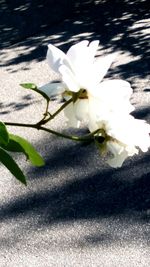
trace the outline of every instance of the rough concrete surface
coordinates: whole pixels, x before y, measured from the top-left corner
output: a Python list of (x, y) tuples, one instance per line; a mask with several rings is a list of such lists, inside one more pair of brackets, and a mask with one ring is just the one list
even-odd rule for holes
[[(43, 156), (46, 162), (45, 166), (41, 168), (30, 166), (23, 156), (15, 155), (15, 158), (28, 177), (28, 186), (24, 188), (1, 164), (0, 172), (0, 267), (79, 267), (150, 267), (150, 262), (150, 163), (150, 151), (145, 154), (141, 153), (125, 162), (121, 169), (111, 169), (100, 156), (96, 148), (90, 146), (86, 147), (81, 144), (51, 136), (47, 133), (29, 129), (9, 127), (9, 130), (29, 139)], [(149, 51), (148, 37), (149, 33), (149, 21), (146, 1), (123, 1), (117, 10), (117, 1), (93, 1), (89, 9), (88, 3), (76, 17), (63, 22), (48, 30), (1, 50), (0, 61), (0, 87), (1, 93), (0, 108), (0, 116), (2, 121), (28, 122), (36, 122), (40, 119), (45, 107), (45, 102), (40, 96), (33, 92), (21, 88), (19, 84), (25, 82), (33, 82), (40, 85), (57, 78), (56, 74), (50, 70), (45, 60), (46, 46), (49, 42), (66, 51), (71, 44), (84, 39), (92, 40), (99, 39), (101, 43), (99, 54), (104, 54), (114, 51), (118, 51), (118, 55), (106, 78), (121, 78), (131, 82), (134, 92), (131, 100), (137, 108), (134, 114), (137, 118), (145, 119), (150, 123)], [(50, 126), (54, 129), (67, 131), (65, 117), (61, 114)], [(58, 109), (59, 103), (51, 102), (50, 110)], [(115, 3), (113, 7), (110, 3)]]

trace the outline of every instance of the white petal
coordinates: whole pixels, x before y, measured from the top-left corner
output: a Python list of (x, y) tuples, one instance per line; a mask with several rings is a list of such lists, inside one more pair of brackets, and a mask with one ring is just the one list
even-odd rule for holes
[(89, 93), (89, 98), (93, 103), (93, 107), (100, 118), (100, 114), (108, 114), (113, 112), (121, 114), (128, 114), (135, 109), (133, 105), (131, 105), (130, 100), (129, 100), (132, 93), (132, 90), (129, 83), (125, 81), (121, 80), (112, 80), (108, 81), (105, 81), (101, 83), (96, 87), (95, 87), (93, 91)]
[(68, 50), (67, 55), (71, 62), (72, 62), (73, 70), (74, 73), (78, 82), (82, 88), (88, 88), (88, 86), (92, 83), (93, 85), (92, 71), (94, 59), (95, 54), (98, 47), (98, 41), (92, 41), (88, 47), (89, 42), (86, 40), (81, 42), (80, 42), (75, 45), (74, 45)]
[(110, 54), (106, 56), (100, 57), (95, 60), (93, 70), (93, 75), (95, 76), (94, 80), (95, 78), (95, 83), (98, 84), (103, 78), (107, 72), (117, 55), (119, 53), (114, 53)]
[(81, 42), (80, 42), (75, 45), (74, 45), (68, 50), (67, 55), (71, 62), (72, 62), (73, 70), (80, 85), (80, 87), (84, 88), (88, 88), (89, 87), (91, 83), (93, 86), (93, 78), (92, 76), (94, 57), (96, 53), (98, 47), (99, 41), (94, 41), (90, 43), (86, 40)]
[(124, 147), (117, 143), (116, 142), (108, 141), (107, 144), (107, 148), (113, 155), (113, 157), (109, 158), (107, 161), (107, 162), (110, 166), (115, 168), (120, 167), (121, 167), (124, 161), (128, 156), (128, 154), (126, 150), (125, 151)]
[(99, 116), (99, 101), (97, 101), (97, 99), (93, 97), (89, 97), (89, 120), (88, 127), (91, 132), (92, 132), (99, 128), (97, 122), (97, 113)]
[(76, 77), (73, 73), (67, 66), (63, 65), (59, 67), (59, 72), (61, 75), (62, 76), (62, 80), (66, 85), (69, 90), (74, 92), (78, 92), (80, 90), (80, 86), (76, 79)]
[(82, 55), (80, 55), (80, 61), (78, 62), (78, 66), (76, 63), (76, 67), (75, 70), (77, 78), (80, 84), (81, 88), (85, 88), (85, 89), (89, 90), (89, 88), (93, 88), (93, 87), (95, 84), (95, 72), (93, 76), (93, 66), (96, 53), (98, 48), (99, 43), (100, 42), (96, 40), (96, 41), (91, 42), (88, 46), (84, 48), (84, 51), (82, 51)]
[(67, 124), (68, 127), (72, 127), (79, 128), (80, 124), (80, 123), (79, 119), (78, 121), (75, 115), (73, 103), (70, 103), (64, 110), (64, 114), (67, 118), (68, 119)]
[(99, 43), (99, 41), (97, 40), (93, 41), (89, 44), (89, 50), (88, 48), (89, 52), (89, 53), (91, 61), (92, 63), (94, 60), (94, 58), (98, 49)]
[[(132, 119), (130, 129), (132, 130), (133, 134), (132, 133), (132, 138), (134, 141), (135, 146), (138, 146), (143, 152), (147, 152), (150, 147), (150, 125), (143, 120), (136, 119)], [(133, 128), (134, 126), (134, 130)]]
[(38, 89), (46, 94), (49, 98), (62, 94), (65, 90), (65, 84), (60, 82), (56, 82), (52, 83), (48, 83), (38, 88)]
[(68, 58), (65, 54), (64, 52), (63, 52), (58, 48), (51, 44), (49, 44), (48, 47), (47, 56), (47, 60), (50, 67), (56, 72), (58, 72), (58, 70), (61, 64), (64, 64), (70, 68), (71, 68), (71, 64)]
[(86, 57), (87, 53), (87, 47), (89, 43), (89, 41), (85, 40), (83, 41), (82, 41), (70, 47), (71, 48), (67, 51), (67, 55), (70, 60), (72, 63), (75, 69), (79, 69), (77, 68), (82, 66), (80, 65), (83, 65), (83, 63)]
[(111, 142), (107, 142), (107, 147), (109, 151), (113, 154), (113, 157), (109, 159), (108, 160), (107, 162), (111, 167), (116, 168), (121, 167), (123, 163), (126, 159), (127, 158), (136, 154), (138, 154), (138, 150), (133, 146), (124, 146), (124, 144), (121, 145), (121, 142), (120, 144), (113, 141), (109, 141)]
[(95, 130), (99, 129), (99, 126), (95, 120), (93, 120), (93, 119), (91, 116), (89, 117), (88, 128), (90, 132), (94, 132)]
[(89, 118), (89, 110), (88, 99), (78, 99), (74, 104), (74, 110), (76, 117), (78, 120), (86, 122)]
[(107, 162), (110, 166), (114, 168), (118, 168), (122, 166), (123, 163), (128, 156), (128, 153), (124, 150), (122, 153), (117, 155), (112, 158), (108, 159)]
[(120, 119), (113, 122), (114, 121), (109, 121), (107, 131), (109, 135), (115, 138), (129, 147), (138, 147), (144, 152), (146, 152), (150, 146), (150, 135), (149, 137), (150, 129), (150, 125), (146, 123), (142, 120), (138, 120), (134, 118), (134, 117), (130, 115), (131, 116), (127, 116), (120, 118)]
[(94, 90), (93, 91), (94, 96), (99, 97), (104, 97), (108, 99), (118, 100), (118, 96), (120, 99), (120, 97), (125, 99), (125, 98), (129, 99), (130, 98), (133, 91), (129, 82), (123, 80), (117, 79), (113, 79), (115, 80), (108, 80), (100, 83), (100, 85)]

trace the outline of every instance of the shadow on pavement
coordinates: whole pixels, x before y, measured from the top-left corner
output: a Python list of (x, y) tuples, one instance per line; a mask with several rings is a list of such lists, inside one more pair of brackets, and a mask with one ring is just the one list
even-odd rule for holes
[[(145, 223), (149, 221), (150, 195), (150, 176), (149, 153), (143, 154), (131, 160), (125, 162), (124, 166), (120, 169), (114, 170), (103, 164), (96, 151), (93, 158), (93, 151), (92, 147), (83, 147), (79, 144), (70, 145), (70, 142), (63, 142), (62, 149), (60, 141), (50, 137), (40, 142), (39, 146), (46, 151), (46, 166), (39, 169), (32, 168), (28, 169), (31, 183), (41, 185), (40, 189), (31, 190), (3, 205), (0, 212), (1, 222), (10, 221), (22, 217), (26, 219), (28, 215), (31, 221), (36, 221), (35, 228), (51, 225), (60, 222), (72, 222), (80, 220), (97, 220), (107, 218), (116, 218), (120, 216), (131, 217), (135, 222), (139, 221)], [(102, 1), (78, 1), (79, 5), (75, 17), (65, 20), (65, 22), (56, 26), (51, 30), (44, 31), (41, 35), (32, 37), (21, 43), (14, 45), (14, 49), (20, 49), (20, 53), (18, 57), (10, 60), (5, 59), (5, 49), (2, 53), (2, 61), (1, 66), (8, 67), (9, 72), (13, 72), (13, 66), (25, 62), (29, 62), (33, 60), (40, 61), (45, 58), (46, 50), (46, 45), (50, 42), (56, 45), (60, 48), (66, 51), (70, 45), (85, 38), (89, 40), (100, 39), (101, 43), (104, 48), (109, 48), (113, 51), (121, 49), (123, 53), (128, 51), (132, 57), (138, 57), (127, 64), (121, 65), (114, 73), (126, 78), (127, 76), (133, 78), (136, 76), (143, 78), (147, 77), (148, 73), (148, 69), (149, 45), (147, 37), (148, 1), (144, 0), (138, 1), (129, 1), (106, 0)], [(110, 235), (92, 235), (85, 240), (92, 244), (104, 241), (110, 241)], [(138, 118), (148, 118), (150, 110), (148, 106), (134, 113)], [(16, 107), (16, 103), (10, 103), (14, 108), (25, 108), (25, 106)], [(147, 233), (144, 226), (141, 234), (145, 233), (145, 240), (147, 237)], [(18, 224), (16, 228), (22, 231), (21, 226)], [(150, 88), (145, 88), (145, 93), (149, 92)], [(113, 239), (112, 227), (110, 231)], [(45, 183), (45, 187), (41, 187)], [(47, 154), (50, 150), (50, 155)]]
[(71, 14), (73, 9), (73, 0), (33, 0), (35, 1), (29, 0), (0, 0), (0, 33), (1, 31), (0, 38), (0, 48), (3, 48), (19, 42), (30, 36), (32, 36), (45, 30), (46, 28), (51, 27), (56, 24), (63, 20)]
[(116, 51), (121, 49), (122, 53), (127, 52), (129, 53), (131, 58), (129, 63), (122, 65), (112, 73), (117, 73), (124, 78), (132, 78), (139, 77), (143, 78), (147, 77), (149, 69), (149, 59), (150, 51), (148, 35), (149, 37), (149, 24), (148, 0), (133, 0), (135, 1), (125, 0), (121, 1), (115, 0), (101, 0), (99, 1), (76, 1), (76, 7), (74, 7), (74, 11), (71, 16), (67, 18), (62, 22), (46, 31), (44, 31), (39, 35), (31, 37), (21, 43), (17, 43), (14, 47), (18, 51), (20, 51), (19, 56), (8, 60), (5, 56), (5, 51), (2, 51), (1, 58), (2, 56), (1, 65), (7, 67), (9, 72), (13, 71), (13, 65), (19, 64), (23, 62), (38, 61), (42, 61), (45, 57), (48, 43), (52, 43), (64, 51), (65, 51), (74, 43), (86, 39), (91, 40), (96, 39), (100, 40), (102, 47), (106, 49), (109, 48), (111, 52)]
[[(82, 235), (77, 234), (78, 238), (72, 240), (68, 245), (81, 247), (88, 246), (109, 246), (113, 243), (122, 242), (130, 243), (136, 240), (144, 243), (144, 245), (148, 244), (149, 237), (150, 203), (150, 167), (149, 162), (150, 156), (150, 152), (140, 155), (125, 162), (122, 168), (118, 169), (113, 169), (105, 165), (101, 159), (97, 150), (92, 145), (85, 146), (49, 136), (34, 146), (40, 151), (41, 147), (44, 154), (45, 150), (46, 165), (41, 168), (30, 167), (27, 172), (29, 179), (29, 190), (25, 189), (24, 193), (11, 199), (1, 206), (0, 213), (0, 222), (10, 227), (9, 234), (1, 238), (0, 247), (2, 248), (17, 247), (20, 241), (26, 242), (34, 237), (33, 233), (42, 233), (48, 229), (49, 232), (48, 237), (47, 246), (53, 247), (53, 239), (50, 238), (59, 227), (70, 224), (75, 234), (78, 229), (75, 225), (82, 222)], [(62, 248), (67, 241), (67, 226), (65, 226), (65, 239), (60, 240), (56, 234), (55, 238), (56, 244)], [(92, 231), (88, 232), (87, 227), (83, 225), (85, 222), (91, 224)], [(35, 244), (40, 240), (34, 239)], [(40, 248), (45, 244), (41, 243)], [(138, 112), (136, 116), (141, 116)], [(53, 226), (55, 230), (51, 230)], [(142, 115), (143, 119), (146, 118)]]
[[(32, 183), (46, 184), (46, 188), (35, 192), (31, 192), (19, 197), (12, 202), (5, 205), (1, 208), (1, 221), (21, 216), (25, 217), (31, 213), (34, 217), (38, 216), (39, 224), (52, 224), (56, 222), (78, 220), (86, 219), (89, 220), (121, 215), (130, 215), (137, 220), (149, 219), (147, 212), (150, 206), (150, 182), (149, 153), (137, 157), (132, 161), (126, 161), (123, 167), (119, 169), (113, 169), (101, 164), (101, 160), (97, 151), (93, 151), (93, 147), (83, 147), (79, 144), (69, 145), (65, 145), (58, 149), (59, 141), (53, 138), (49, 141), (43, 140), (40, 145), (42, 148), (46, 142), (48, 148), (50, 141), (55, 152), (51, 151), (49, 159), (47, 156), (46, 167), (28, 170)], [(90, 165), (93, 170), (95, 168), (94, 174), (90, 170)], [(53, 188), (54, 181), (56, 183)]]
[(22, 110), (30, 106), (31, 105), (35, 104), (40, 102), (40, 100), (38, 100), (34, 99), (33, 95), (31, 94), (27, 94), (26, 96), (22, 97), (23, 98), (19, 100), (21, 101), (14, 102), (10, 102), (8, 103), (7, 101), (7, 104), (0, 102), (0, 114), (1, 116), (7, 114), (9, 114), (13, 112)]

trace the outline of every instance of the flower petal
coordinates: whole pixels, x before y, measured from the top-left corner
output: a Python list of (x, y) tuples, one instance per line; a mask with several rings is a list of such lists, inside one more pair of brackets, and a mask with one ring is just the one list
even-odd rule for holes
[(71, 48), (67, 51), (67, 55), (69, 59), (72, 63), (75, 69), (77, 69), (83, 65), (87, 55), (87, 47), (89, 43), (89, 41), (85, 40), (83, 41), (82, 41), (70, 47)]
[(132, 93), (132, 88), (131, 88), (129, 83), (125, 81), (121, 80), (112, 80), (108, 81), (105, 81), (101, 83), (91, 92), (89, 94), (89, 102), (92, 110), (93, 109), (94, 109), (96, 114), (100, 117), (100, 114), (105, 114), (103, 115), (109, 114), (113, 112), (121, 114), (124, 114), (122, 113), (128, 114), (135, 109), (133, 105), (131, 104), (129, 100)]
[(61, 64), (64, 64), (70, 68), (72, 68), (71, 64), (68, 58), (64, 52), (63, 52), (58, 48), (51, 44), (49, 44), (48, 47), (47, 56), (47, 60), (50, 67), (56, 72), (58, 72), (58, 70)]
[(144, 152), (146, 152), (150, 146), (150, 135), (149, 137), (150, 129), (150, 125), (145, 122), (146, 121), (135, 119), (133, 116), (129, 115), (127, 116), (121, 116), (123, 117), (118, 120), (116, 117), (116, 120), (109, 121), (106, 127), (107, 127), (107, 133), (114, 138), (125, 144), (126, 146), (131, 147), (131, 146), (138, 147)]
[(103, 78), (107, 72), (117, 55), (119, 53), (113, 53), (111, 54), (110, 54), (106, 56), (101, 56), (95, 60), (93, 68), (93, 74), (91, 75), (94, 75), (95, 84), (98, 84)]
[(91, 64), (94, 60), (94, 58), (98, 49), (99, 43), (99, 41), (97, 40), (93, 41), (89, 44), (89, 48), (88, 51), (89, 49), (89, 53)]
[(70, 103), (64, 110), (64, 114), (67, 118), (68, 119), (67, 124), (68, 127), (72, 127), (79, 128), (80, 124), (80, 123), (79, 119), (78, 121), (75, 115), (73, 103)]
[(87, 122), (89, 118), (89, 110), (88, 99), (78, 99), (74, 104), (74, 112), (76, 116), (77, 119), (84, 122)]
[(94, 57), (96, 53), (98, 47), (99, 41), (94, 41), (90, 43), (86, 40), (81, 42), (80, 42), (75, 45), (74, 45), (68, 50), (67, 55), (68, 57), (72, 63), (73, 69), (74, 74), (75, 72), (76, 78), (81, 88), (86, 88), (86, 89), (92, 84), (93, 86), (93, 80), (92, 73), (93, 69)]
[(60, 82), (56, 82), (52, 83), (48, 83), (38, 88), (41, 91), (45, 93), (46, 93), (49, 98), (54, 97), (61, 94), (65, 91), (65, 84)]
[(138, 153), (138, 151), (134, 146), (132, 147), (128, 147), (126, 150), (126, 147), (122, 144), (120, 142), (120, 144), (114, 141), (108, 141), (107, 143), (107, 147), (108, 151), (110, 151), (111, 152), (113, 156), (108, 159), (107, 162), (110, 166), (115, 168), (120, 167), (121, 167), (123, 163), (128, 156), (133, 156), (133, 155)]
[(59, 67), (59, 73), (61, 74), (63, 82), (64, 82), (70, 91), (77, 92), (80, 90), (80, 86), (76, 79), (75, 75), (73, 73), (67, 66), (63, 65)]
[(113, 157), (108, 159), (107, 162), (110, 166), (114, 168), (118, 168), (121, 167), (123, 163), (128, 156), (128, 153), (124, 150), (119, 154), (117, 154)]
[(108, 99), (112, 99), (113, 96), (113, 100), (115, 100), (119, 97), (124, 98), (130, 98), (133, 91), (129, 82), (119, 79), (115, 79), (113, 80), (108, 80), (100, 83), (100, 84), (96, 89), (98, 90), (94, 90), (94, 96), (99, 97), (103, 96), (104, 97)]

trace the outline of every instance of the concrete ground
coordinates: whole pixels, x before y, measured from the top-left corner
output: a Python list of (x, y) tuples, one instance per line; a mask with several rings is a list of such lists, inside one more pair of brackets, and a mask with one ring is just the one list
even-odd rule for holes
[[(29, 139), (43, 156), (46, 162), (45, 166), (41, 168), (36, 168), (28, 164), (23, 156), (15, 155), (16, 160), (28, 177), (28, 186), (24, 188), (2, 165), (0, 168), (0, 267), (79, 267), (150, 267), (150, 262), (149, 252), (150, 248), (150, 151), (144, 154), (140, 154), (126, 161), (121, 169), (111, 169), (100, 156), (97, 150), (90, 146), (86, 147), (68, 140), (60, 139), (43, 132), (38, 132), (32, 129), (25, 129), (9, 127), (9, 130)], [(118, 51), (118, 56), (111, 68), (106, 78), (122, 78), (131, 82), (134, 92), (131, 102), (137, 107), (134, 115), (138, 118), (145, 119), (150, 123), (149, 49), (148, 37), (149, 33), (149, 20), (146, 8), (146, 1), (124, 1), (124, 5), (120, 5), (118, 9), (112, 6), (107, 7), (107, 1), (95, 1), (92, 6), (85, 5), (79, 15), (71, 19), (66, 20), (48, 30), (1, 50), (0, 61), (0, 88), (1, 92), (0, 109), (1, 121), (28, 122), (36, 122), (40, 119), (45, 107), (45, 101), (35, 93), (21, 88), (19, 84), (25, 82), (32, 82), (41, 85), (57, 78), (56, 74), (50, 70), (45, 60), (46, 47), (49, 42), (66, 51), (69, 46), (78, 41), (85, 39), (91, 40), (99, 39), (101, 43), (99, 54), (104, 54), (111, 51)], [(49, 126), (60, 131), (67, 130), (63, 113)], [(59, 104), (52, 102), (50, 107), (51, 111), (57, 108)]]

